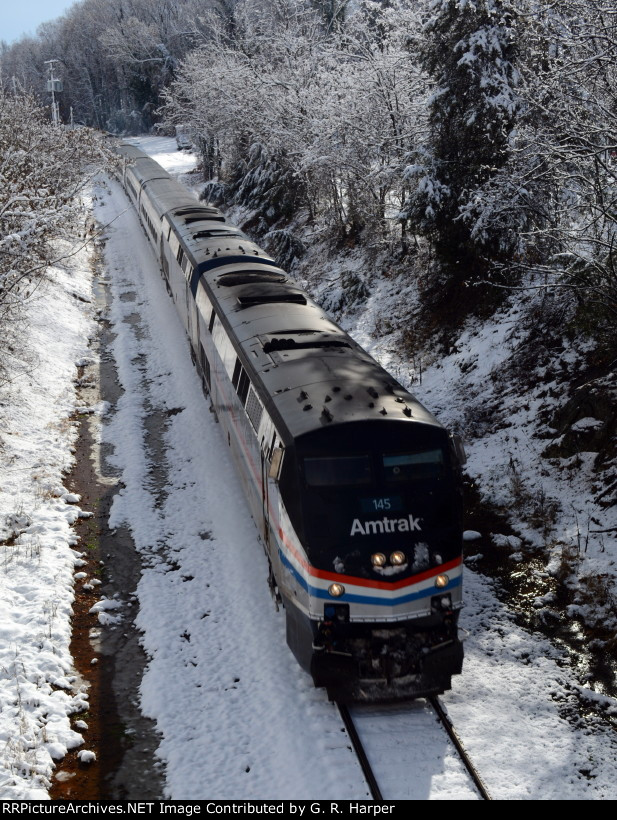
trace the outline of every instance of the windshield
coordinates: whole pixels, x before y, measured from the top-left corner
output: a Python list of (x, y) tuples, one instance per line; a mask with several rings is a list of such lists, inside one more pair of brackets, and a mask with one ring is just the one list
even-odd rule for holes
[(372, 480), (370, 455), (366, 454), (361, 455), (345, 456), (308, 457), (304, 459), (304, 473), (307, 486), (316, 487), (352, 486), (371, 484)]
[(390, 454), (377, 453), (375, 464), (379, 469), (373, 470), (371, 454), (312, 456), (303, 459), (305, 481), (308, 487), (350, 487), (374, 484), (374, 474), (377, 474), (377, 484), (402, 484), (412, 481), (442, 478), (445, 471), (445, 456), (442, 448), (433, 448), (419, 451)]
[(386, 483), (398, 483), (423, 479), (440, 478), (444, 473), (444, 451), (440, 448), (410, 453), (402, 453), (382, 456), (383, 465)]
[[(461, 503), (459, 480), (450, 460), (447, 433), (442, 427), (386, 421), (343, 425), (312, 432), (297, 440), (293, 470), (290, 461), (280, 483), (291, 521), (306, 547), (311, 560), (324, 567), (343, 566), (348, 574), (367, 576), (374, 572), (369, 558), (374, 551), (389, 555), (396, 550), (415, 557), (424, 549), (431, 566), (446, 562), (460, 553)], [(405, 572), (417, 571), (418, 562), (413, 558)]]

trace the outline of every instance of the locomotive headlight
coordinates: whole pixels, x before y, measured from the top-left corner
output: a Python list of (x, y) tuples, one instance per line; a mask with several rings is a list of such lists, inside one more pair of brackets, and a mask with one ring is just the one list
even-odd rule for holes
[(338, 583), (332, 583), (328, 589), (329, 594), (333, 597), (340, 597), (345, 593), (345, 589), (343, 585)]
[(382, 553), (376, 553), (371, 556), (371, 561), (374, 567), (381, 567), (385, 565), (386, 561), (386, 556)]
[(390, 559), (392, 565), (396, 566), (400, 566), (406, 562), (406, 557), (404, 553), (400, 551), (396, 551), (391, 554)]
[(448, 584), (449, 580), (449, 576), (446, 574), (439, 574), (435, 579), (435, 586), (438, 588), (445, 588)]

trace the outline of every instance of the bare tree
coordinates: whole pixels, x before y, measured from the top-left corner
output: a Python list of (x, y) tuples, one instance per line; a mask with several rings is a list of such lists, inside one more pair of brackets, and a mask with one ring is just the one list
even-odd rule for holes
[(0, 157), (0, 329), (0, 381), (7, 356), (12, 354), (12, 328), (20, 317), (22, 308), (44, 277), (46, 269), (54, 257), (53, 240), (71, 235), (78, 207), (77, 196), (95, 162), (104, 163), (106, 153), (93, 133), (86, 129), (67, 129), (51, 125), (32, 96), (9, 95), (0, 90), (0, 144), (4, 147)]

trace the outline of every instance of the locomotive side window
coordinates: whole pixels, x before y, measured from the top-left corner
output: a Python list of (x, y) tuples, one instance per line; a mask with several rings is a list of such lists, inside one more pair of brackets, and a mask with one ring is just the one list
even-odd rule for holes
[(383, 464), (386, 481), (396, 483), (419, 479), (439, 478), (444, 475), (444, 451), (440, 448), (411, 453), (383, 455)]
[(372, 484), (371, 458), (368, 454), (349, 456), (304, 457), (304, 474), (307, 485), (315, 487), (352, 486)]
[(179, 247), (179, 243), (178, 239), (174, 233), (170, 233), (169, 240), (170, 250), (172, 254), (177, 255)]

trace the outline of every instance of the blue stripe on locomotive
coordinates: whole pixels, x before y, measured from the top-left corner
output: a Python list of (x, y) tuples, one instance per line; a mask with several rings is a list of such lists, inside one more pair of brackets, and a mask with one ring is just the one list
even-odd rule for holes
[[(443, 594), (460, 586), (462, 582), (462, 576), (461, 575), (449, 580), (448, 586), (438, 589), (432, 587), (412, 593), (404, 594), (396, 598), (390, 598), (386, 599), (350, 593), (346, 593), (336, 600), (342, 602), (391, 607), (430, 597), (436, 594)], [(327, 590), (310, 585), (289, 560), (279, 547), (279, 555), (284, 566), (290, 571), (301, 586), (313, 597), (320, 599), (327, 600), (332, 603), (333, 599)]]

